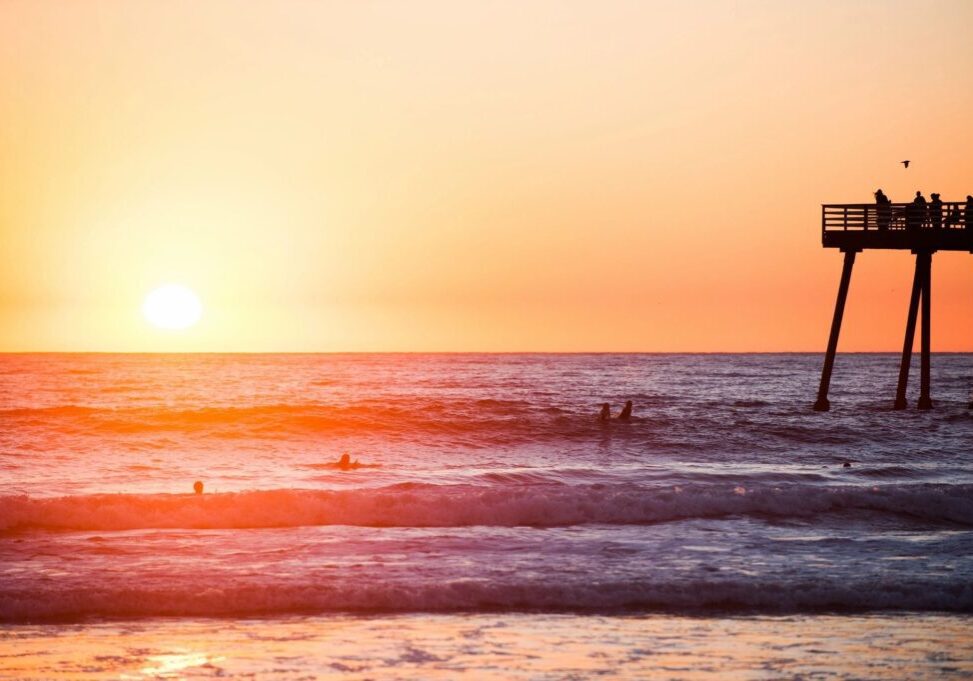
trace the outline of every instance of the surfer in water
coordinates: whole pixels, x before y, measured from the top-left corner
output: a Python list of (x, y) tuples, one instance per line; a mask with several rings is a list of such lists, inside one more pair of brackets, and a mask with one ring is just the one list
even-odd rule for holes
[(361, 465), (357, 459), (352, 463), (349, 453), (344, 453), (337, 462), (336, 466), (341, 470), (350, 470), (355, 469), (360, 467)]
[(631, 417), (633, 405), (632, 400), (627, 400), (622, 410), (618, 416), (618, 420), (629, 420)]
[(610, 406), (607, 402), (602, 404), (601, 409), (599, 416), (599, 420), (603, 421), (607, 421), (611, 419), (610, 410)]
[(350, 454), (344, 452), (338, 459), (322, 463), (309, 464), (310, 467), (318, 469), (334, 469), (342, 471), (348, 471), (360, 469), (369, 469), (381, 467), (381, 464), (374, 463), (361, 463), (358, 459), (352, 460)]
[(201, 495), (203, 492), (204, 486), (201, 481), (198, 480), (194, 482), (193, 487), (194, 493), (197, 495)]

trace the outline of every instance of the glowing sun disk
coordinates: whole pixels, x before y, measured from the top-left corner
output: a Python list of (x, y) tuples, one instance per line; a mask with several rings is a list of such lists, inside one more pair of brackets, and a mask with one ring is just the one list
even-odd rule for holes
[(143, 314), (150, 323), (158, 328), (176, 330), (189, 328), (198, 322), (202, 313), (202, 306), (200, 300), (193, 291), (183, 285), (175, 284), (168, 284), (155, 289), (147, 295), (142, 307)]

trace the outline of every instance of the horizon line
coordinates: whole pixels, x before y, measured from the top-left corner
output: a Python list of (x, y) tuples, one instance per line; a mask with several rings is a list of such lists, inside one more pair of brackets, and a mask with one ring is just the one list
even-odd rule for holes
[[(283, 351), (261, 350), (257, 351), (239, 350), (166, 351), (139, 350), (135, 351), (113, 350), (0, 350), (0, 356), (29, 355), (823, 355), (825, 350), (727, 351), (623, 351), (601, 350), (557, 351), (539, 350), (332, 350), (313, 350)], [(902, 350), (855, 350), (837, 352), (836, 355), (900, 355)], [(946, 350), (932, 351), (931, 355), (973, 354), (973, 349), (967, 350)]]

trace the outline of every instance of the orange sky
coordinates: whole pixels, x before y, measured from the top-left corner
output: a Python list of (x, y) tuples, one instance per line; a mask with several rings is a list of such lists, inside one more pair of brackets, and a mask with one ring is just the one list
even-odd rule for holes
[[(5, 1), (0, 4), (0, 350), (85, 350), (366, 351), (375, 350), (824, 351), (841, 262), (840, 253), (820, 248), (820, 203), (867, 201), (879, 185), (895, 200), (908, 200), (916, 188), (958, 201), (973, 190), (973, 2), (353, 2)], [(911, 277), (909, 253), (868, 253), (857, 259), (840, 350), (900, 350)], [(947, 252), (933, 258), (933, 350), (973, 350), (973, 257)], [(206, 308), (200, 325), (183, 332), (154, 330), (140, 316), (141, 301), (156, 285), (175, 281), (195, 289)]]

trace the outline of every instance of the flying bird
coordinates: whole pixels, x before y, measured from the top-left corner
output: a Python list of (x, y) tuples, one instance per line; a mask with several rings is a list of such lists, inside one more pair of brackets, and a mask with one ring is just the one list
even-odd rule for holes
[(905, 166), (906, 170), (909, 166), (910, 160), (904, 160), (900, 162)]

